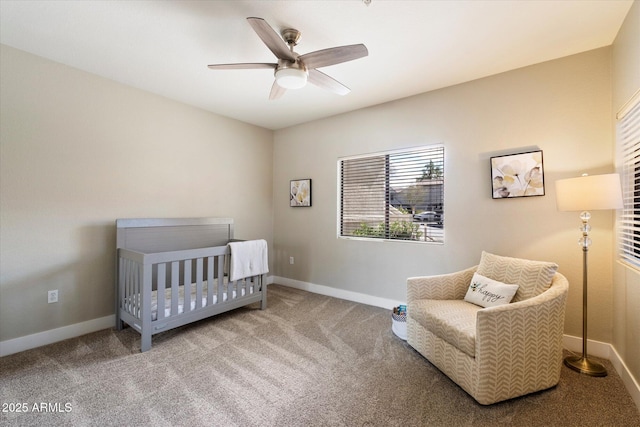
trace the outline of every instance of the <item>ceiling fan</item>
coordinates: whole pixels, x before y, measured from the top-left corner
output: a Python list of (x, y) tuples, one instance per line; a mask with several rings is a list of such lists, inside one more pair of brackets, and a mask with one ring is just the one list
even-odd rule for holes
[(278, 63), (244, 63), (207, 65), (211, 69), (252, 69), (269, 68), (274, 70), (275, 80), (272, 86), (269, 99), (274, 100), (279, 98), (289, 89), (296, 89), (304, 87), (308, 81), (319, 87), (341, 95), (347, 95), (351, 90), (328, 75), (316, 69), (357, 59), (368, 55), (368, 49), (362, 44), (357, 44), (325, 49), (301, 55), (293, 51), (302, 33), (294, 29), (285, 29), (281, 32), (282, 38), (263, 18), (249, 17), (247, 20), (259, 37), (278, 59)]

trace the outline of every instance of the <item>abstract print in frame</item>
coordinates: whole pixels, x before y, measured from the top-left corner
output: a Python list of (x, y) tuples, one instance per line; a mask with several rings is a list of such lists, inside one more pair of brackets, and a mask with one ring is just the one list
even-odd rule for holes
[(529, 152), (502, 156), (491, 157), (492, 199), (538, 196), (545, 196), (543, 161), (543, 154), (541, 150)]
[(311, 194), (311, 179), (301, 179), (297, 180), (290, 180), (290, 207), (310, 207), (312, 203)]

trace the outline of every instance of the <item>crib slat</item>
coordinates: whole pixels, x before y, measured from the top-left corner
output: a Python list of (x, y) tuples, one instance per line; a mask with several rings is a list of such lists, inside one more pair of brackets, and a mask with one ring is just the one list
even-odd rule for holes
[(127, 303), (126, 311), (133, 314), (133, 309), (132, 304), (134, 303), (133, 299), (133, 295), (131, 291), (131, 284), (132, 280), (131, 269), (131, 263), (128, 259), (125, 262), (125, 285), (126, 305)]
[(184, 286), (183, 307), (183, 313), (191, 311), (191, 297), (192, 275), (191, 273), (192, 269), (192, 260), (188, 259), (183, 262), (184, 268), (183, 282)]
[(215, 257), (211, 256), (207, 258), (207, 306), (213, 305), (213, 301), (214, 279), (214, 258)]
[(133, 313), (132, 314), (137, 318), (139, 318), (139, 291), (136, 285), (137, 283), (137, 272), (138, 264), (132, 262), (130, 268), (130, 279), (131, 293)]
[(133, 274), (133, 293), (135, 296), (136, 317), (139, 319), (142, 314), (142, 295), (140, 295), (140, 264), (135, 263), (132, 270)]
[(142, 265), (138, 264), (141, 273), (139, 283), (140, 287), (141, 317), (144, 316), (143, 324), (148, 323), (150, 328), (150, 322), (148, 322), (151, 318), (151, 301), (152, 273), (152, 265), (148, 264)]
[(135, 303), (135, 296), (133, 290), (133, 284), (134, 276), (133, 271), (135, 264), (131, 261), (127, 261), (126, 272), (126, 295), (127, 293), (129, 307), (127, 311), (135, 315), (135, 311), (133, 309), (133, 305), (131, 305)]
[(202, 302), (203, 282), (202, 278), (203, 272), (203, 258), (196, 258), (196, 297), (195, 308), (197, 309), (202, 307)]
[(174, 316), (178, 314), (179, 292), (179, 261), (171, 262), (171, 316)]
[(246, 283), (246, 278), (243, 278), (236, 281), (236, 298), (240, 298), (242, 295), (242, 293)]
[(127, 260), (125, 264), (125, 292), (127, 300), (126, 299), (127, 306), (126, 311), (134, 315), (135, 316), (133, 305), (135, 301), (134, 300), (134, 296), (132, 292), (132, 265), (131, 261)]
[[(228, 300), (230, 300), (234, 298), (233, 294), (236, 287), (237, 281), (237, 280), (232, 282), (230, 278), (230, 273), (229, 275), (227, 287), (227, 296)], [(230, 259), (230, 254), (228, 254), (224, 257)]]
[(131, 311), (133, 315), (137, 318), (139, 318), (139, 290), (137, 286), (137, 270), (138, 264), (131, 261), (129, 270), (130, 280), (130, 302), (132, 310)]
[(166, 263), (162, 263), (157, 265), (157, 320), (165, 318), (165, 312), (166, 272)]
[(220, 304), (225, 300), (223, 300), (224, 288), (224, 254), (216, 257), (218, 261), (217, 278), (217, 303)]

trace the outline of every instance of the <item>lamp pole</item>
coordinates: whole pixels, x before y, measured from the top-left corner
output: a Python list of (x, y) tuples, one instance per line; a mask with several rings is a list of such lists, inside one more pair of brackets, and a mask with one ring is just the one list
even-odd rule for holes
[(582, 223), (582, 237), (579, 241), (582, 247), (583, 255), (583, 333), (582, 356), (569, 356), (564, 359), (564, 364), (568, 367), (578, 372), (597, 377), (603, 377), (608, 374), (604, 366), (596, 362), (589, 360), (587, 356), (587, 305), (588, 277), (587, 262), (589, 246), (592, 242), (588, 235), (591, 228), (588, 222), (591, 217), (589, 212), (583, 211), (580, 216)]

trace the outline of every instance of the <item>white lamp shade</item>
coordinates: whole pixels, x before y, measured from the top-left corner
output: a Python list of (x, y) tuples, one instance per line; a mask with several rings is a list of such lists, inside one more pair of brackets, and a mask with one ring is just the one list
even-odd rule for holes
[(556, 198), (558, 211), (583, 211), (617, 209), (621, 209), (623, 205), (621, 190), (620, 178), (619, 174), (605, 174), (601, 175), (585, 176), (560, 180), (556, 181)]
[(296, 68), (284, 68), (278, 69), (275, 73), (275, 77), (278, 85), (286, 89), (298, 89), (303, 87), (306, 85), (308, 74), (304, 69)]

